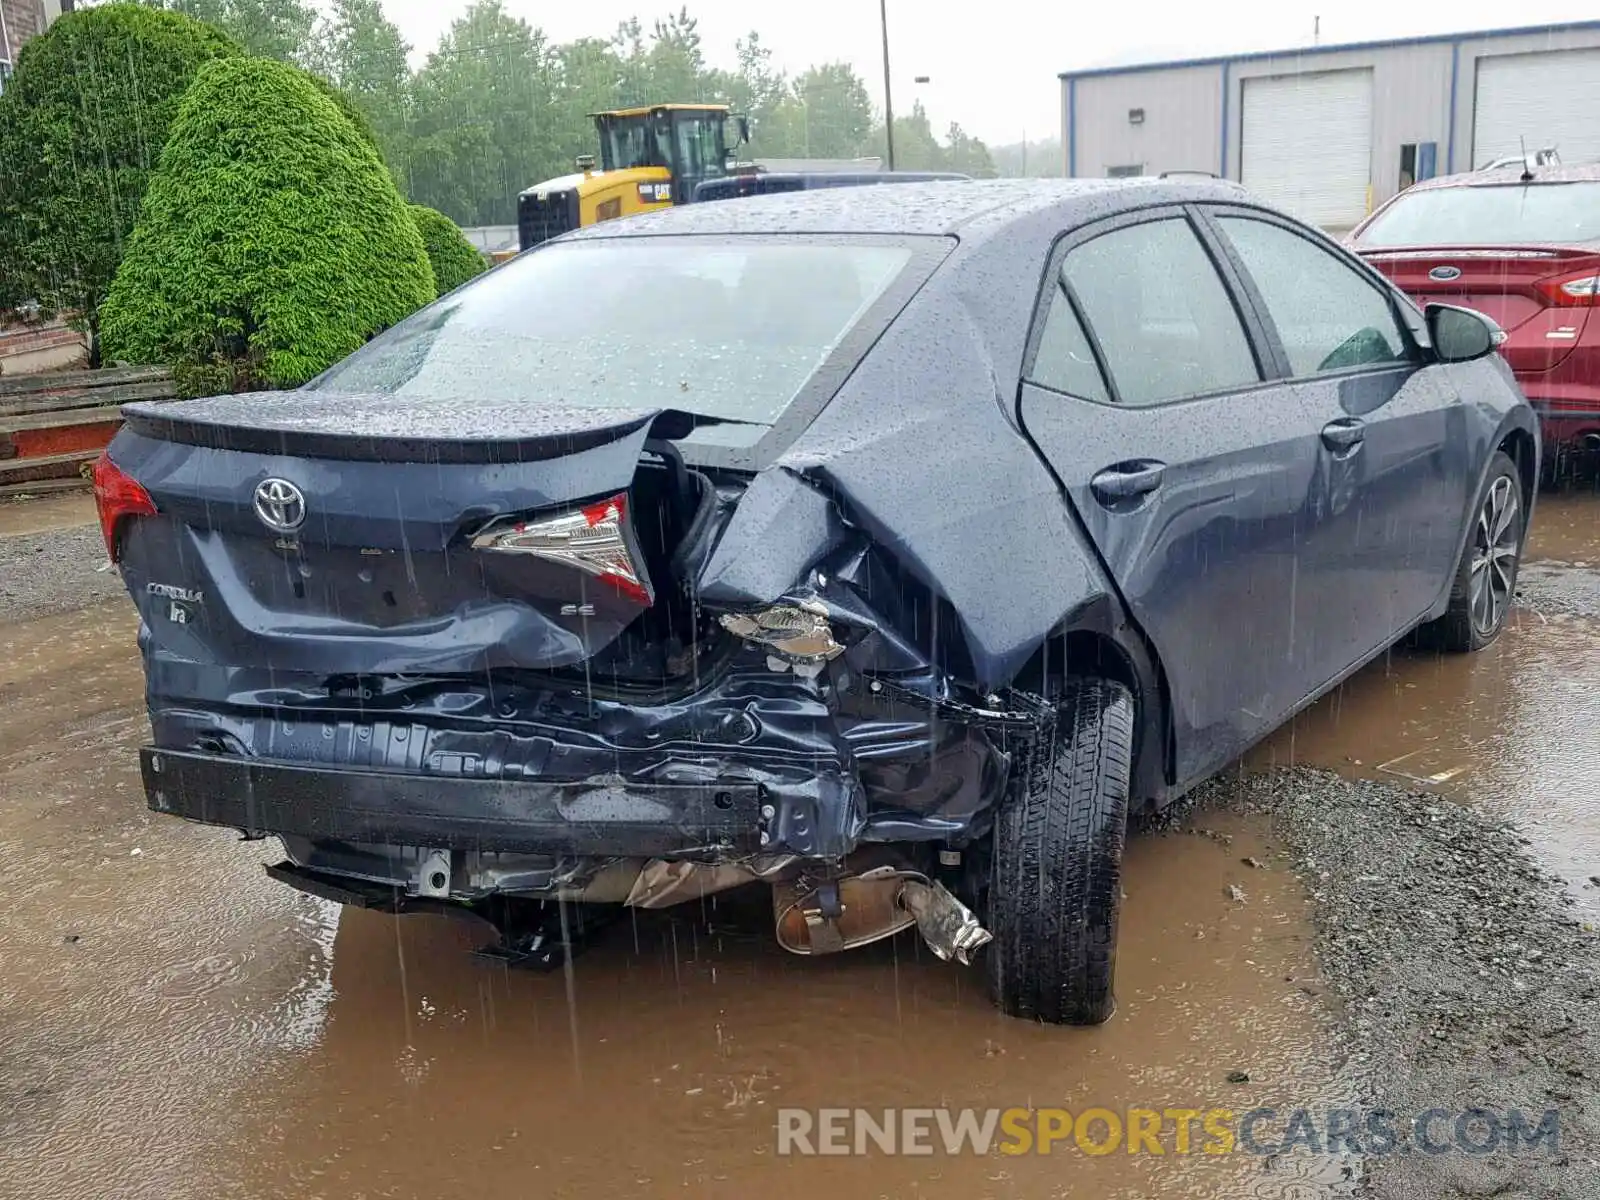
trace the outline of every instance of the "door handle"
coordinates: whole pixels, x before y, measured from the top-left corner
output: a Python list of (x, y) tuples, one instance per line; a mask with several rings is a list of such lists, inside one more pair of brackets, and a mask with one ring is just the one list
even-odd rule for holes
[(1360, 446), (1364, 439), (1365, 428), (1363, 422), (1355, 418), (1342, 418), (1333, 421), (1324, 426), (1321, 432), (1322, 441), (1327, 448), (1335, 452), (1351, 451)]
[(1147, 460), (1113, 465), (1097, 473), (1091, 480), (1091, 489), (1104, 504), (1142, 496), (1155, 490), (1161, 485), (1166, 464)]

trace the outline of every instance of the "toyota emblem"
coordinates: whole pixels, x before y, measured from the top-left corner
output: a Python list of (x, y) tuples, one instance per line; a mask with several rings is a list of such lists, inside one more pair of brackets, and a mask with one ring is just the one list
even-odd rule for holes
[(306, 518), (306, 503), (302, 492), (293, 484), (281, 478), (268, 478), (257, 485), (254, 494), (254, 509), (261, 522), (275, 532), (282, 534), (292, 533), (300, 528)]
[(1448, 265), (1441, 265), (1430, 270), (1429, 277), (1434, 280), (1443, 282), (1457, 279), (1463, 274), (1459, 267)]

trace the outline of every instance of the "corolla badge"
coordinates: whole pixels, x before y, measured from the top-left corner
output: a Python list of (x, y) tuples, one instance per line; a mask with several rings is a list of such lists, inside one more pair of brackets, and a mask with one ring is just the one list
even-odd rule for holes
[(254, 511), (262, 523), (275, 532), (283, 534), (293, 533), (301, 527), (306, 517), (306, 501), (300, 489), (288, 481), (280, 478), (267, 478), (257, 485), (254, 494)]
[(1429, 271), (1429, 278), (1438, 281), (1451, 281), (1459, 278), (1463, 271), (1458, 267), (1447, 265), (1440, 265)]

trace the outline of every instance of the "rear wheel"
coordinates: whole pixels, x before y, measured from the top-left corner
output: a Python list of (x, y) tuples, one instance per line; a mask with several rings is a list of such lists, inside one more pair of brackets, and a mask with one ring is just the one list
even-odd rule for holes
[(1445, 615), (1425, 629), (1424, 641), (1448, 651), (1467, 652), (1484, 648), (1500, 634), (1512, 604), (1526, 525), (1526, 514), (1518, 466), (1504, 452), (1497, 452), (1479, 496)]
[(990, 927), (995, 939), (989, 951), (990, 985), (998, 1006), (1009, 1015), (1059, 1024), (1099, 1024), (1114, 1012), (1113, 979), (1134, 727), (1134, 703), (1126, 687), (1108, 680), (1073, 680), (1062, 691), (1056, 724), (1030, 758), (1029, 778), (997, 815), (989, 901)]

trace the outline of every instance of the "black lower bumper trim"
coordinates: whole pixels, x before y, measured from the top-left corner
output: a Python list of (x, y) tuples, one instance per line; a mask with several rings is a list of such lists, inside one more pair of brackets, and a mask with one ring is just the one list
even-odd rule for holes
[(668, 857), (754, 850), (759, 846), (764, 788), (741, 780), (713, 785), (633, 784), (620, 778), (573, 781), (511, 781), (439, 778), (426, 775), (283, 764), (240, 757), (142, 748), (141, 767), (149, 807), (156, 812), (252, 832), (297, 834), (311, 839), (442, 848), (606, 856)]
[(1546, 402), (1534, 400), (1529, 403), (1539, 418), (1547, 420), (1600, 420), (1600, 408), (1582, 409), (1571, 409), (1556, 407)]

